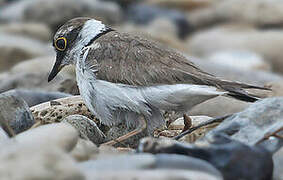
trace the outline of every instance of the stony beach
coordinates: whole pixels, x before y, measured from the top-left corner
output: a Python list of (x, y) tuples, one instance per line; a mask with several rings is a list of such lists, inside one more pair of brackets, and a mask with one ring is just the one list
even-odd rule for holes
[[(108, 180), (175, 180), (179, 179), (214, 180), (235, 180), (239, 179), (252, 180), (283, 180), (283, 41), (283, 1), (278, 0), (131, 0), (14, 0), (0, 0), (0, 180), (91, 180), (95, 179)], [(95, 18), (121, 32), (137, 35), (156, 41), (176, 50), (205, 71), (222, 79), (246, 83), (272, 89), (272, 91), (248, 90), (261, 99), (253, 104), (222, 96), (211, 99), (194, 107), (186, 114), (190, 117), (179, 117), (174, 123), (170, 121), (175, 112), (163, 112), (167, 126), (155, 129), (151, 138), (143, 132), (122, 142), (117, 142), (110, 146), (107, 142), (124, 135), (134, 129), (122, 123), (116, 126), (106, 126), (93, 114), (89, 111), (80, 95), (76, 80), (75, 66), (67, 66), (50, 82), (46, 81), (55, 62), (56, 54), (52, 45), (54, 34), (61, 25), (74, 17), (90, 17)], [(189, 134), (176, 138), (181, 133), (189, 130)], [(211, 120), (215, 122), (203, 125)]]

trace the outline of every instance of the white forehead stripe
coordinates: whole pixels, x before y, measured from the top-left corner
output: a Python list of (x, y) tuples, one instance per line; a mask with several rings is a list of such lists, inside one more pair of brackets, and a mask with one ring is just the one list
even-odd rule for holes
[(100, 21), (94, 20), (96, 19), (92, 19), (87, 21), (86, 21), (79, 35), (81, 39), (81, 43), (84, 45), (88, 44), (91, 40), (99, 34), (105, 31), (106, 30), (106, 26)]

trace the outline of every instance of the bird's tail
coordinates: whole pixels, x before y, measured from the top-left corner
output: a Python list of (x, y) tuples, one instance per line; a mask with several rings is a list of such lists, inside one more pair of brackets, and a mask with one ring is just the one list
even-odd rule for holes
[[(242, 101), (249, 102), (254, 102), (262, 98), (256, 95), (250, 94), (246, 91), (243, 89), (255, 89), (271, 91), (272, 89), (265, 87), (261, 87), (247, 84), (243, 83), (227, 81), (226, 80), (222, 80), (218, 85), (219, 86), (223, 89), (229, 92), (226, 95)], [(222, 85), (219, 85), (220, 84)]]

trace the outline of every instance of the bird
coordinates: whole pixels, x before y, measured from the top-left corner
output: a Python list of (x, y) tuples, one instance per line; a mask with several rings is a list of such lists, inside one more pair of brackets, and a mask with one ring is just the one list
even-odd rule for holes
[(152, 132), (155, 128), (164, 127), (165, 123), (162, 112), (167, 111), (174, 111), (181, 115), (186, 113), (194, 106), (214, 97), (221, 96), (226, 96), (237, 99), (242, 101), (251, 102), (257, 101), (259, 98), (248, 93), (245, 89), (253, 89), (270, 90), (269, 88), (250, 85), (243, 83), (224, 80), (202, 70), (184, 56), (175, 50), (163, 44), (138, 36), (121, 32), (114, 29), (93, 18), (85, 17), (78, 17), (68, 21), (60, 27), (55, 34), (52, 42), (56, 52), (56, 61), (48, 77), (48, 82), (52, 80), (61, 70), (64, 67), (68, 65), (74, 65), (76, 70), (76, 79), (82, 99), (91, 112), (100, 120), (102, 124), (109, 126), (114, 126), (124, 122), (129, 127), (134, 127), (137, 129), (123, 136), (118, 140), (123, 140), (133, 135), (140, 133), (146, 129), (148, 133)]

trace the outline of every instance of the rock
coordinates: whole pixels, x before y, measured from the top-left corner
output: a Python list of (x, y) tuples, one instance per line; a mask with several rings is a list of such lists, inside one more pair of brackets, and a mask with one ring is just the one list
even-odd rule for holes
[(283, 96), (283, 81), (276, 81), (267, 83), (266, 84), (267, 87), (271, 87), (272, 89), (272, 91), (269, 97)]
[(6, 70), (10, 68), (17, 63), (31, 58), (40, 56), (50, 54), (52, 53), (51, 48), (44, 44), (38, 41), (18, 36), (5, 34), (0, 34), (0, 52), (1, 50), (0, 59), (0, 71), (2, 71)]
[(63, 122), (71, 124), (74, 128), (76, 128), (80, 135), (80, 137), (86, 140), (89, 140), (95, 144), (100, 144), (105, 141), (105, 137), (106, 138), (104, 134), (98, 127), (94, 121), (84, 116), (80, 115), (72, 115), (67, 117), (66, 117), (61, 121)]
[(222, 26), (216, 27), (203, 31), (197, 33), (192, 37), (188, 43), (188, 49), (193, 55), (201, 57), (206, 57), (209, 55), (218, 51), (241, 50), (254, 52), (265, 58), (266, 62), (270, 63), (273, 69), (277, 72), (283, 72), (283, 66), (282, 61), (283, 53), (280, 47), (283, 47), (283, 31), (279, 30), (258, 30), (251, 28), (245, 28), (241, 26)]
[(17, 179), (26, 180), (36, 179), (41, 180), (51, 180), (55, 179), (62, 180), (85, 180), (84, 175), (80, 172), (72, 158), (61, 150), (56, 147), (50, 146), (47, 144), (41, 144), (41, 146), (38, 146), (30, 140), (30, 143), (26, 144), (19, 144), (15, 143), (7, 144), (1, 148), (0, 153), (0, 179), (19, 180)]
[(271, 153), (265, 150), (264, 148), (255, 146), (248, 146), (244, 144), (234, 140), (230, 139), (229, 137), (218, 134), (212, 138), (204, 143), (195, 145), (183, 143), (169, 139), (160, 139), (146, 138), (140, 141), (140, 144), (138, 148), (138, 152), (146, 152), (156, 154), (164, 153), (167, 154), (179, 154), (197, 158), (204, 160), (210, 163), (220, 171), (225, 179), (237, 180), (238, 179), (271, 179), (272, 175), (273, 167), (272, 157)]
[[(118, 31), (127, 33), (131, 34), (135, 36), (140, 36), (144, 38), (159, 42), (172, 48), (178, 49), (178, 50), (182, 51), (186, 51), (185, 44), (179, 39), (177, 37), (178, 30), (174, 24), (167, 19), (162, 18), (158, 18), (154, 20), (149, 24), (147, 25), (139, 25), (131, 23), (126, 23), (115, 27)], [(168, 29), (165, 32), (164, 29)]]
[[(86, 16), (95, 17), (101, 20), (107, 24), (113, 24), (121, 22), (122, 18), (122, 12), (118, 5), (114, 3), (110, 2), (106, 2), (95, 0), (83, 0), (79, 1), (73, 0), (51, 0), (47, 1), (43, 0), (31, 0), (27, 1), (18, 1), (10, 4), (1, 9), (0, 16), (0, 22), (16, 22), (29, 21), (42, 23), (46, 24), (51, 28), (53, 32), (57, 30), (58, 27), (66, 22), (66, 21), (75, 17)], [(61, 10), (64, 9), (64, 11)]]
[(14, 90), (10, 90), (4, 93), (7, 94), (12, 95), (16, 97), (21, 98), (27, 103), (29, 107), (31, 107), (38, 104), (49, 101), (65, 97), (72, 96), (69, 94), (57, 92), (38, 91), (33, 90), (15, 89)]
[[(220, 123), (215, 123), (208, 125), (198, 129), (191, 133), (187, 135), (180, 139), (179, 140), (179, 141), (184, 142), (192, 143), (196, 141), (198, 139), (202, 137), (209, 131), (219, 124)], [(181, 133), (183, 131), (184, 127), (184, 118), (182, 117), (183, 118), (178, 118), (177, 120), (170, 124), (168, 128), (170, 132), (175, 131), (179, 132), (173, 135), (172, 138), (173, 137)], [(191, 128), (195, 127), (205, 122), (213, 118), (206, 116), (189, 116), (190, 120), (191, 119), (192, 126), (188, 128)], [(165, 137), (171, 137), (167, 135), (166, 135)]]
[(159, 6), (163, 6), (167, 8), (172, 8), (177, 9), (175, 8), (182, 10), (187, 10), (187, 11), (191, 10), (195, 10), (203, 8), (209, 6), (209, 7), (218, 1), (212, 0), (203, 0), (199, 1), (191, 0), (173, 0), (175, 1), (167, 0), (147, 0), (146, 3), (151, 4), (157, 5)]
[(232, 139), (236, 140), (243, 143), (250, 145), (255, 145), (263, 139), (265, 139), (266, 134), (270, 134), (270, 131), (274, 132), (282, 127), (283, 127), (282, 117), (283, 113), (283, 97), (278, 97), (276, 98), (267, 98), (259, 101), (251, 105), (243, 111), (233, 115), (225, 120), (218, 126), (207, 134), (206, 137), (214, 136), (215, 134), (224, 133), (230, 135)]
[[(76, 17), (85, 16), (94, 17), (102, 21), (106, 24), (115, 24), (121, 22), (122, 18), (122, 12), (118, 5), (114, 3), (110, 2), (106, 2), (97, 0), (83, 0), (79, 1), (73, 0), (51, 0), (47, 1), (43, 0), (37, 0), (33, 2), (35, 3), (30, 4), (25, 8), (23, 12), (23, 16), (24, 20), (38, 22), (47, 24), (54, 32), (59, 28), (59, 26), (63, 25), (66, 21)], [(61, 10), (64, 9), (64, 11)]]
[(76, 80), (72, 79), (67, 79), (63, 81), (59, 84), (58, 89), (58, 91), (68, 93), (74, 95), (78, 95), (80, 94), (78, 86)]
[(282, 11), (283, 7), (283, 2), (275, 0), (248, 0), (250, 1), (242, 0), (227, 0), (223, 1), (220, 1), (220, 3), (215, 3), (215, 5), (196, 11), (191, 12), (188, 17), (190, 21), (192, 21), (195, 25), (202, 26), (207, 26), (212, 25), (217, 23), (230, 22), (235, 23), (239, 22), (241, 23), (252, 24), (261, 27), (265, 27), (282, 26), (283, 19), (283, 15)]
[[(114, 158), (105, 158), (93, 161), (93, 160), (80, 163), (80, 167), (82, 171), (84, 171), (87, 177), (101, 177), (103, 171), (103, 175), (109, 174), (109, 178), (114, 176), (114, 174), (118, 175), (122, 180), (123, 174), (130, 171), (135, 172), (140, 175), (138, 176), (129, 175), (135, 177), (140, 180), (143, 177), (141, 172), (144, 172), (144, 170), (152, 171), (159, 170), (164, 170), (168, 171), (173, 170), (177, 171), (180, 170), (185, 170), (192, 173), (193, 172), (196, 174), (201, 173), (199, 174), (206, 173), (204, 174), (209, 175), (215, 179), (222, 179), (221, 175), (213, 166), (206, 162), (202, 160), (194, 158), (184, 156), (176, 155), (166, 155), (168, 154), (154, 156), (149, 154), (138, 154), (134, 155), (121, 155)], [(182, 177), (183, 179), (187, 179), (183, 177), (191, 176), (182, 174), (181, 176), (176, 174), (168, 177)], [(156, 174), (152, 173), (150, 177), (156, 177)], [(164, 173), (159, 175), (162, 177), (165, 177)]]
[(23, 21), (23, 14), (25, 9), (36, 1), (37, 0), (31, 0), (27, 1), (18, 1), (11, 3), (10, 3), (2, 8), (1, 7), (0, 16), (0, 22), (19, 22)]
[[(181, 39), (185, 39), (193, 30), (186, 17), (185, 18), (185, 14), (180, 11), (175, 10), (173, 9), (169, 9), (156, 6), (149, 5), (143, 4), (134, 4), (127, 7), (126, 16), (130, 21), (136, 24), (143, 25), (148, 25), (147, 28), (149, 29), (153, 28), (149, 24), (153, 21), (157, 19), (163, 19), (168, 21), (172, 23), (174, 26), (173, 28), (167, 28), (167, 30), (176, 29), (176, 27), (178, 31), (175, 35), (179, 34), (177, 36)], [(157, 25), (161, 25), (160, 29), (164, 23), (158, 21)]]
[(66, 117), (72, 115), (82, 115), (87, 117), (93, 120), (97, 123), (99, 122), (92, 113), (88, 110), (80, 96), (72, 96), (68, 97), (54, 100), (49, 102), (47, 102), (34, 106), (30, 108), (33, 114), (36, 121), (36, 122), (40, 122), (40, 124), (48, 124), (53, 123), (60, 122)]
[(237, 100), (232, 98), (221, 96), (206, 101), (194, 107), (187, 113), (192, 116), (203, 115), (213, 117), (217, 117), (235, 113), (239, 112), (243, 110), (248, 107), (250, 103), (245, 102)]
[[(25, 72), (41, 74), (49, 74), (55, 62), (56, 56), (54, 55), (50, 56), (45, 56), (26, 60), (26, 61), (18, 63), (16, 65), (12, 67), (10, 71), (12, 74), (16, 74), (20, 72)], [(66, 78), (74, 78), (75, 80), (75, 70), (74, 66), (70, 66), (72, 65), (68, 66), (67, 66), (62, 69), (59, 74), (64, 76)]]
[(223, 79), (242, 82), (259, 86), (262, 86), (268, 83), (272, 82), (281, 81), (283, 80), (283, 76), (273, 73), (262, 71), (246, 71), (237, 69), (219, 64), (213, 63), (214, 62), (207, 63), (207, 61), (202, 59), (194, 58), (196, 57), (189, 57), (187, 56), (188, 59), (192, 61), (198, 66), (205, 71), (218, 77)]
[(195, 171), (181, 170), (159, 169), (157, 170), (135, 170), (115, 171), (99, 172), (87, 174), (87, 178), (90, 179), (94, 179), (113, 180), (111, 179), (120, 180), (134, 180), (132, 179), (139, 180), (172, 180), (187, 179), (208, 180), (206, 179), (213, 180), (219, 180), (223, 179), (213, 175), (211, 175), (205, 172)]
[(92, 158), (99, 153), (99, 151), (96, 145), (91, 142), (92, 141), (86, 140), (79, 138), (79, 139), (76, 145), (72, 151), (70, 153), (74, 159), (75, 158), (78, 161), (84, 161), (88, 160)]
[(127, 170), (142, 169), (146, 169), (152, 167), (155, 163), (156, 165), (156, 159), (153, 155), (147, 154), (141, 154), (139, 155), (121, 155), (114, 157), (106, 157), (96, 160), (91, 160), (80, 163), (79, 166), (81, 170), (86, 172), (89, 171), (109, 171)]
[(24, 131), (31, 127), (34, 123), (34, 119), (30, 110), (28, 106), (25, 101), (21, 98), (11, 95), (5, 93), (1, 93), (3, 94), (0, 94), (0, 121), (4, 123), (7, 123), (13, 130), (16, 134)]
[[(50, 82), (47, 81), (48, 75), (48, 73), (43, 73), (43, 74), (31, 72), (28, 73), (26, 72), (23, 73), (20, 73), (16, 74), (10, 73), (6, 75), (4, 75), (3, 79), (1, 76), (0, 79), (0, 93), (3, 92), (13, 89), (31, 89), (41, 91), (41, 90), (48, 91), (59, 91), (70, 94), (71, 93), (77, 93), (76, 81), (72, 79), (70, 79), (63, 75), (59, 74), (55, 77), (55, 79)], [(67, 81), (69, 83), (63, 83)]]
[(256, 70), (271, 71), (271, 65), (264, 61), (262, 57), (255, 53), (246, 51), (238, 51), (234, 50), (236, 51), (224, 51), (216, 52), (210, 55), (209, 55), (205, 58), (214, 63), (217, 63), (223, 65), (228, 66), (242, 70)]
[(99, 153), (93, 155), (92, 158), (93, 159), (102, 159), (114, 157), (114, 158), (121, 155), (134, 154), (135, 152), (135, 150), (133, 149), (128, 149), (125, 151), (124, 149), (116, 148), (112, 146), (105, 145), (101, 145), (100, 147), (99, 145)]
[(44, 146), (57, 147), (67, 152), (70, 152), (75, 146), (78, 140), (78, 133), (75, 128), (72, 127), (72, 126), (65, 123), (57, 123), (55, 124), (51, 124), (38, 127), (27, 131), (17, 135), (14, 139), (20, 144), (33, 144), (33, 146), (39, 147)]
[(6, 132), (0, 127), (0, 142), (4, 141), (2, 140), (7, 140), (9, 138)]
[[(122, 123), (116, 126), (112, 126), (107, 132), (105, 132), (106, 137), (106, 141), (110, 141), (118, 138), (136, 129), (133, 127), (128, 127), (126, 124)], [(118, 147), (122, 145), (122, 147), (125, 147), (136, 148), (138, 144), (140, 139), (149, 135), (150, 134), (147, 134), (152, 132), (147, 132), (146, 130), (142, 132), (129, 138), (128, 138), (120, 143), (116, 143), (115, 146), (115, 147), (118, 146)]]
[(273, 155), (274, 168), (273, 175), (273, 179), (276, 180), (283, 180), (283, 148), (280, 149), (280, 150)]
[(75, 78), (75, 70), (74, 66), (67, 66), (61, 70), (59, 74), (55, 78), (55, 79), (50, 82), (47, 81), (48, 76), (54, 64), (55, 60), (55, 56), (45, 56), (36, 58), (24, 61), (19, 63), (12, 67), (9, 73), (4, 73), (0, 74), (0, 92), (8, 91), (8, 90), (17, 88), (20, 89), (29, 89), (40, 90), (57, 91), (64, 92), (69, 94), (78, 95), (79, 92)]
[[(210, 119), (212, 119), (212, 117), (206, 116), (189, 116), (190, 120), (191, 118), (192, 123), (192, 127), (196, 126), (200, 124), (209, 120)], [(178, 118), (177, 120), (173, 122), (169, 125), (168, 129), (180, 129), (182, 130), (184, 126), (184, 118), (182, 117), (183, 118)]]
[(52, 36), (51, 31), (45, 24), (37, 23), (22, 23), (17, 22), (17, 23), (0, 24), (0, 31), (1, 33), (5, 33), (13, 35), (17, 35), (24, 36), (38, 40), (46, 42), (52, 40)]

